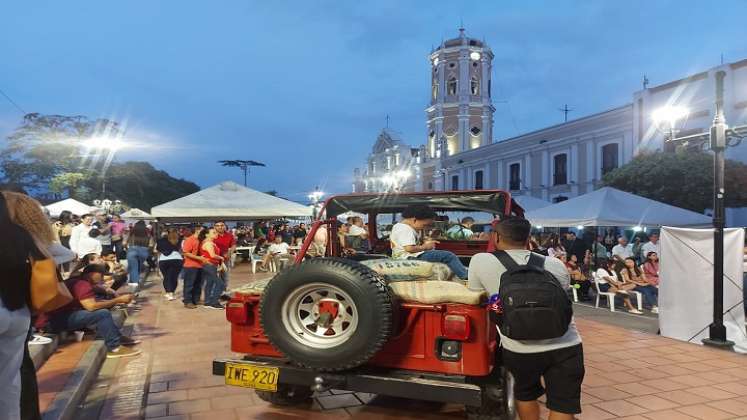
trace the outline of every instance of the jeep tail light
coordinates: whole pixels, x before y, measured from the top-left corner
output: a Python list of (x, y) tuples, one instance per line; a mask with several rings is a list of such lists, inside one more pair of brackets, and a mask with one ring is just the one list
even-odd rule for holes
[(442, 317), (442, 333), (445, 338), (452, 340), (466, 341), (469, 337), (470, 333), (470, 320), (468, 316), (459, 314), (447, 314)]
[(226, 307), (226, 318), (231, 324), (248, 325), (249, 323), (250, 311), (250, 307), (249, 303), (237, 301), (230, 301)]

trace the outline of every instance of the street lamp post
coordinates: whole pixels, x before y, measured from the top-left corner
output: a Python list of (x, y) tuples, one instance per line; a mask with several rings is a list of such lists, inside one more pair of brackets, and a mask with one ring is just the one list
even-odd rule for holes
[(311, 200), (313, 208), (312, 209), (312, 219), (315, 220), (317, 219), (318, 207), (319, 203), (324, 195), (324, 193), (320, 191), (317, 186), (314, 191), (307, 196)]
[[(675, 126), (676, 120), (686, 117), (687, 113), (683, 108), (670, 107), (655, 111), (654, 120), (669, 120), (668, 141), (685, 144), (708, 145), (714, 153), (714, 164), (713, 207), (712, 223), (714, 228), (713, 313), (713, 321), (709, 327), (709, 337), (703, 340), (703, 344), (725, 348), (731, 347), (735, 344), (727, 339), (726, 329), (723, 323), (723, 295), (724, 291), (723, 282), (724, 269), (723, 265), (724, 249), (723, 236), (725, 223), (724, 206), (725, 187), (724, 182), (724, 157), (725, 149), (730, 146), (736, 146), (743, 138), (747, 137), (747, 125), (729, 128), (726, 123), (723, 108), (725, 71), (717, 71), (716, 76), (716, 85), (715, 116), (709, 132), (676, 138)], [(733, 138), (737, 142), (733, 144), (729, 143)]]

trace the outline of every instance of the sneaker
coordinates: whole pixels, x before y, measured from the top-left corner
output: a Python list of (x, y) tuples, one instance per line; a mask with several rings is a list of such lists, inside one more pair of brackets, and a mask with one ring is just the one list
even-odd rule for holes
[(191, 303), (188, 303), (184, 304), (184, 307), (188, 309), (196, 309), (197, 307), (197, 306)]
[(221, 305), (216, 303), (217, 304), (208, 305), (204, 305), (205, 308), (212, 309), (218, 309), (222, 310), (225, 308)]
[(132, 346), (141, 343), (141, 340), (134, 339), (130, 337), (126, 336), (120, 336), (120, 344), (124, 346)]
[(113, 358), (130, 357), (139, 355), (142, 352), (138, 349), (134, 349), (121, 346), (109, 351), (108, 350), (106, 357), (109, 358)]
[(651, 312), (651, 313), (656, 314), (660, 313), (659, 312), (659, 311), (658, 307), (652, 307)]
[(132, 290), (133, 288), (133, 291), (138, 289), (139, 283), (128, 283), (128, 285)]
[(43, 336), (44, 335), (34, 334), (32, 339), (28, 341), (29, 346), (30, 345), (43, 345), (51, 343), (53, 341), (51, 338)]
[(164, 297), (169, 301), (171, 301), (175, 300), (174, 294), (172, 293), (165, 293)]
[(635, 314), (640, 314), (638, 315), (642, 314), (642, 312), (636, 309), (630, 309), (629, 308), (628, 313)]

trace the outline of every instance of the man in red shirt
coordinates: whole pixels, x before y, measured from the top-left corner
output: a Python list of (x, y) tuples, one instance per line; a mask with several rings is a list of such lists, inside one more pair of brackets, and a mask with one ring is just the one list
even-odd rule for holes
[(192, 235), (184, 239), (182, 243), (182, 254), (184, 259), (183, 270), (184, 274), (183, 295), (183, 303), (185, 308), (192, 309), (197, 308), (202, 290), (202, 279), (201, 272), (206, 259), (200, 255), (200, 242), (198, 237), (203, 228), (202, 226), (196, 226), (192, 228)]
[(236, 237), (228, 230), (224, 221), (219, 221), (215, 223), (214, 227), (218, 235), (213, 241), (218, 250), (219, 254), (223, 257), (226, 264), (226, 270), (218, 272), (223, 281), (223, 289), (227, 288), (229, 277), (228, 272), (230, 268), (231, 257), (235, 251), (236, 245)]
[(73, 297), (73, 301), (66, 305), (48, 314), (50, 325), (55, 331), (73, 331), (91, 327), (96, 330), (98, 336), (104, 338), (107, 349), (107, 358), (113, 358), (134, 356), (140, 354), (139, 350), (123, 346), (132, 346), (140, 342), (121, 334), (113, 319), (109, 309), (118, 304), (128, 304), (134, 299), (132, 294), (121, 295), (110, 300), (95, 300), (94, 286), (102, 282), (103, 276), (106, 272), (106, 266), (101, 264), (90, 264), (84, 268), (81, 274), (70, 278), (65, 282)]

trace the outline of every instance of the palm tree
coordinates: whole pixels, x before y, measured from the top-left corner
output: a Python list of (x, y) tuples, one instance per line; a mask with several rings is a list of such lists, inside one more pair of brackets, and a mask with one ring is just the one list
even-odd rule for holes
[(255, 161), (251, 160), (221, 160), (217, 162), (222, 164), (222, 166), (231, 167), (236, 167), (240, 168), (243, 172), (244, 178), (244, 186), (247, 186), (247, 176), (250, 170), (250, 166), (260, 166), (265, 167), (266, 165), (260, 162)]

